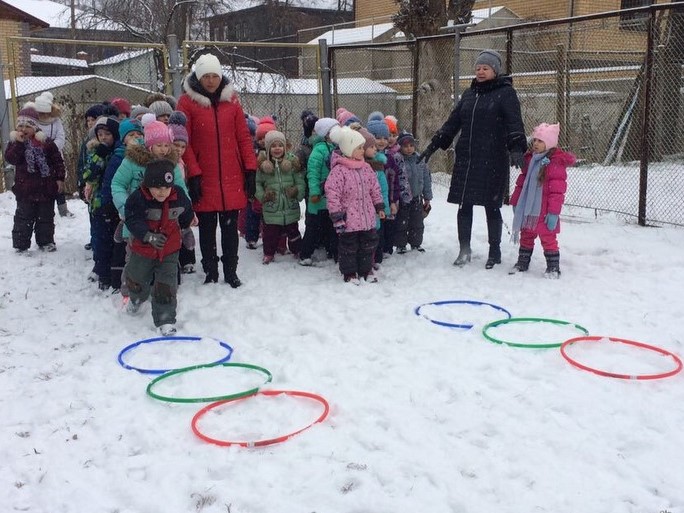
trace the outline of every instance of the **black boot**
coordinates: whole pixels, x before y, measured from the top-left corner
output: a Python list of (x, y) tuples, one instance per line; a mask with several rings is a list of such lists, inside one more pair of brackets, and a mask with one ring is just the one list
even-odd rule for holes
[(501, 264), (501, 253), (500, 246), (502, 234), (503, 221), (499, 212), (498, 216), (488, 216), (487, 220), (489, 251), (488, 258), (485, 265), (485, 269), (492, 269), (495, 264)]
[(509, 274), (514, 274), (518, 272), (525, 272), (529, 269), (529, 265), (531, 260), (533, 249), (524, 248), (520, 247), (519, 252), (518, 259), (516, 263), (509, 272)]
[(561, 272), (559, 266), (560, 258), (560, 254), (558, 251), (552, 252), (546, 252), (545, 250), (544, 254), (547, 263), (547, 267), (545, 273), (546, 278), (556, 279), (560, 277)]
[(221, 259), (223, 263), (224, 281), (229, 284), (233, 288), (239, 288), (242, 284), (236, 273), (238, 258), (237, 256), (233, 256), (229, 257), (223, 256)]
[(218, 257), (214, 257), (207, 259), (202, 259), (201, 263), (204, 271), (206, 274), (204, 284), (213, 283), (218, 282), (219, 275), (218, 270)]
[(472, 250), (469, 243), (460, 243), (460, 250), (458, 255), (456, 259), (453, 264), (453, 265), (461, 267), (467, 263), (471, 261)]
[(459, 209), (457, 216), (457, 222), (458, 236), (460, 248), (459, 253), (453, 265), (461, 267), (471, 261), (472, 250), (470, 245), (472, 228), (472, 205), (462, 205)]

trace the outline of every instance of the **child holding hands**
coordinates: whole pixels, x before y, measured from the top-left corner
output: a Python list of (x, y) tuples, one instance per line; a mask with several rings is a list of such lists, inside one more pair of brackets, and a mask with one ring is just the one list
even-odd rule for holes
[(357, 283), (361, 277), (366, 281), (376, 281), (372, 275), (373, 256), (378, 242), (378, 235), (376, 229), (376, 214), (381, 219), (385, 218), (384, 204), (379, 183), (374, 170), (364, 159), (366, 140), (362, 134), (348, 127), (344, 127), (332, 133), (333, 139), (339, 146), (339, 151), (333, 152), (331, 159), (331, 171), (326, 181), (325, 188), (328, 208), (333, 225), (339, 237), (338, 250), (339, 267), (345, 282)]
[(533, 130), (531, 150), (524, 155), (524, 163), (519, 176), (510, 202), (514, 209), (512, 241), (520, 244), (518, 260), (508, 274), (528, 271), (536, 237), (540, 238), (547, 264), (545, 278), (560, 278), (560, 256), (557, 235), (560, 231), (559, 217), (567, 188), (567, 167), (573, 165), (575, 161), (574, 155), (557, 148), (560, 126), (542, 123)]

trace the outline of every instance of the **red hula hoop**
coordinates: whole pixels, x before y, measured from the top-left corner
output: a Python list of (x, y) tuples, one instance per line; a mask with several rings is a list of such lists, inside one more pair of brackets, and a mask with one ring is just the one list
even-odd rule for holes
[[(676, 354), (661, 348), (643, 343), (619, 338), (595, 336), (585, 336), (570, 339), (564, 342), (561, 346), (560, 350), (563, 357), (572, 365), (583, 370), (588, 371), (606, 377), (635, 380), (647, 380), (660, 379), (673, 376), (681, 371), (683, 367), (682, 361)], [(656, 352), (665, 356), (671, 357), (677, 365), (675, 369), (664, 373), (654, 374), (634, 375), (615, 373), (593, 368), (582, 364), (570, 357), (566, 352), (566, 348), (576, 342), (585, 341), (597, 341), (605, 339), (614, 342), (621, 343)]]
[[(205, 442), (224, 447), (232, 446), (251, 447), (261, 447), (281, 443), (322, 421), (327, 417), (330, 408), (328, 402), (321, 396), (311, 393), (299, 391), (273, 390), (260, 391), (253, 395), (220, 401), (209, 404), (197, 412), (194, 416), (191, 422), (191, 427), (194, 434)], [(312, 399), (319, 402), (324, 406), (324, 410), (320, 416), (310, 424), (294, 432), (276, 438), (254, 441), (231, 441), (215, 439), (208, 436), (200, 432), (197, 426), (198, 421), (209, 411), (224, 404), (241, 400), (248, 399), (257, 395), (276, 396), (281, 394), (285, 394), (291, 396), (302, 397)]]

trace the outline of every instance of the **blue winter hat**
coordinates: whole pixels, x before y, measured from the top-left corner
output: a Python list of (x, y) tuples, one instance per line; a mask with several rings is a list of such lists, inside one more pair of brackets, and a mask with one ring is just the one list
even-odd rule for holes
[(367, 129), (375, 138), (384, 138), (388, 139), (390, 135), (389, 128), (384, 119), (384, 114), (378, 111), (375, 111), (370, 114), (368, 118)]
[(119, 137), (121, 141), (124, 141), (126, 136), (133, 131), (138, 131), (142, 136), (143, 132), (143, 128), (140, 122), (136, 119), (127, 118), (123, 120), (119, 123)]
[(96, 119), (100, 117), (104, 114), (104, 108), (105, 108), (103, 104), (95, 104), (88, 108), (85, 113), (85, 117), (88, 118), (92, 118)]

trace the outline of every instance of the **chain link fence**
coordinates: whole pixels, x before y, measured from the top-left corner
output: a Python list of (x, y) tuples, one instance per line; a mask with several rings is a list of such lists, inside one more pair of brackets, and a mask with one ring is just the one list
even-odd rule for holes
[[(343, 77), (368, 77), (397, 91), (396, 111), (402, 128), (414, 130), (421, 150), (446, 119), (461, 91), (468, 87), (474, 78), (474, 62), (480, 51), (493, 47), (503, 55), (505, 72), (511, 74), (520, 100), (524, 124), (528, 133), (540, 122), (561, 122), (560, 144), (578, 157), (578, 164), (569, 171), (566, 204), (621, 214), (642, 224), (657, 223), (684, 225), (684, 137), (682, 133), (682, 65), (684, 61), (684, 13), (670, 6), (659, 5), (650, 7), (561, 20), (510, 25), (506, 27), (423, 38), (401, 44), (330, 48), (334, 82)], [(452, 151), (436, 153), (429, 163), (433, 171), (451, 173), (455, 156)], [(405, 56), (402, 66), (392, 66), (385, 56), (391, 47)], [(370, 100), (358, 107), (361, 113), (383, 109), (383, 103), (371, 101), (370, 91), (366, 91)], [(518, 170), (511, 169), (511, 184), (517, 179)]]
[[(163, 91), (167, 88), (166, 64), (168, 60), (165, 46), (150, 44), (34, 38), (8, 38), (9, 86), (5, 92), (7, 102), (11, 109), (11, 130), (17, 113), (26, 103), (34, 101), (37, 96), (47, 91), (53, 94), (53, 102), (61, 111), (60, 118), (65, 128), (66, 142), (62, 151), (67, 171), (65, 186), (68, 193), (77, 191), (77, 161), (81, 144), (87, 134), (84, 114), (91, 105), (119, 97), (128, 99), (132, 105), (142, 104), (151, 91)], [(0, 192), (5, 190), (6, 173), (2, 173), (3, 180), (0, 184)], [(3, 149), (8, 141), (1, 141)]]

